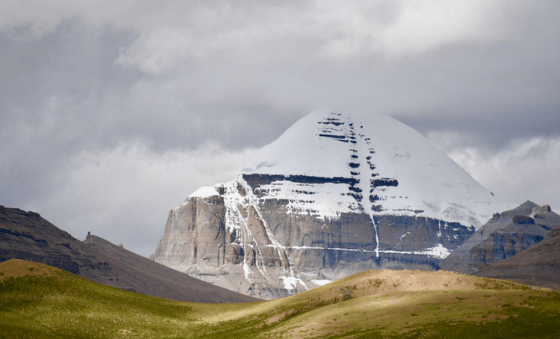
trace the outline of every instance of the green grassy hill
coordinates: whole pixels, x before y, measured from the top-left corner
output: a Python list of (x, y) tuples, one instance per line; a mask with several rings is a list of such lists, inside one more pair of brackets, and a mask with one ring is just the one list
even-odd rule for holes
[(560, 338), (560, 293), (533, 289), (509, 282), (475, 277), (443, 271), (435, 272), (407, 271), (366, 271), (292, 297), (264, 302), (229, 304), (207, 304), (170, 301), (128, 292), (91, 282), (73, 274), (45, 265), (19, 260), (11, 260), (0, 264), (0, 338), (291, 338), (530, 338)]

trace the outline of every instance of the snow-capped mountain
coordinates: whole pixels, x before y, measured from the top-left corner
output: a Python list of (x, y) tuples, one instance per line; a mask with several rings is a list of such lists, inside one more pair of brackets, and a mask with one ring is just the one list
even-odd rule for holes
[(492, 217), (492, 213), (512, 207), (499, 201), (460, 167), (411, 128), (389, 117), (376, 115), (353, 115), (316, 111), (301, 119), (275, 141), (256, 152), (236, 179), (213, 187), (202, 187), (188, 197), (185, 203), (170, 212), (164, 234), (154, 255), (156, 261), (217, 285), (262, 298), (273, 298), (298, 292), (370, 268), (389, 268), (438, 269), (442, 260)]

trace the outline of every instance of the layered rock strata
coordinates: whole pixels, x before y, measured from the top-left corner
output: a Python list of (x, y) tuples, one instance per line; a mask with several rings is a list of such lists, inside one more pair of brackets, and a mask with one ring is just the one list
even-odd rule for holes
[(468, 274), (475, 274), (479, 268), (486, 264), (495, 263), (514, 256), (522, 252), (531, 246), (543, 240), (552, 229), (560, 228), (560, 216), (552, 211), (548, 205), (540, 206), (530, 201), (528, 201), (512, 210), (494, 214), (492, 218), (469, 239), (446, 258), (441, 267), (447, 270)]
[(437, 270), (445, 257), (467, 239), (503, 205), (444, 154), (432, 146), (415, 131), (387, 117), (355, 116), (324, 112), (315, 112), (299, 121), (276, 141), (257, 152), (236, 179), (226, 183), (199, 189), (180, 206), (169, 213), (164, 233), (155, 253), (154, 260), (203, 280), (243, 293), (267, 299), (293, 294), (363, 270), (383, 268)]

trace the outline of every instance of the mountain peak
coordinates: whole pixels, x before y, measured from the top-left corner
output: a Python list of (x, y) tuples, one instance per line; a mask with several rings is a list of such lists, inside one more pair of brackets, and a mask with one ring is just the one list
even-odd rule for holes
[[(296, 206), (313, 210), (321, 210), (320, 206), (330, 206), (334, 197), (339, 208), (328, 210), (337, 215), (360, 207), (376, 215), (388, 213), (413, 216), (418, 215), (479, 227), (489, 219), (493, 212), (507, 209), (513, 206), (502, 203), (445, 154), (430, 143), (415, 130), (390, 117), (382, 115), (356, 115), (319, 111), (315, 111), (299, 120), (275, 141), (259, 150), (248, 161), (241, 173), (251, 175), (257, 174), (330, 178), (344, 178), (354, 181), (355, 194), (343, 198), (331, 195), (327, 198), (320, 192), (315, 192), (315, 202), (308, 206)], [(288, 190), (279, 190), (277, 197), (289, 199), (294, 192)]]
[(497, 211), (509, 209), (441, 151), (432, 145), (415, 130), (387, 116), (346, 114), (323, 111), (316, 111), (300, 119), (275, 141), (259, 150), (249, 160), (236, 180), (197, 190), (180, 206), (170, 212), (164, 234), (155, 253), (154, 260), (214, 284), (266, 299), (289, 295), (366, 269), (377, 268), (435, 270), (448, 255), (468, 238)]

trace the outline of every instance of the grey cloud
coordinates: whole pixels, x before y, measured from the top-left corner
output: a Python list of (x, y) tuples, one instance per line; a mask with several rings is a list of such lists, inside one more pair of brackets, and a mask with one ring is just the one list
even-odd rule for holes
[(538, 204), (549, 204), (556, 212), (560, 207), (560, 200), (557, 193), (560, 189), (560, 181), (557, 180), (560, 169), (560, 137), (541, 137), (521, 138), (513, 140), (504, 147), (498, 150), (487, 151), (472, 146), (464, 142), (450, 143), (449, 139), (461, 140), (461, 136), (454, 132), (432, 132), (429, 136), (430, 140), (443, 149), (460, 165), (464, 168), (476, 179), (487, 188), (495, 192), (501, 200), (519, 204), (527, 200), (531, 200)]
[(505, 147), (513, 140), (520, 138), (527, 138), (540, 136), (545, 137), (560, 137), (560, 112), (558, 108), (558, 103), (550, 102), (536, 107), (532, 105), (519, 106), (511, 110), (495, 109), (490, 113), (486, 110), (479, 112), (468, 112), (464, 115), (452, 114), (448, 112), (425, 112), (421, 115), (407, 116), (394, 115), (398, 120), (414, 128), (426, 136), (431, 132), (440, 131), (459, 131), (469, 137), (462, 139), (472, 145), (484, 150), (495, 152)]
[(1, 198), (21, 205), (31, 195), (56, 187), (66, 171), (65, 164), (70, 156), (96, 142), (94, 138), (97, 129), (91, 127), (95, 122), (100, 98), (107, 95), (118, 95), (118, 89), (128, 82), (131, 76), (122, 71), (112, 69), (113, 57), (110, 52), (127, 39), (121, 34), (106, 34), (102, 31), (93, 34), (84, 30), (82, 26), (69, 22), (61, 27), (57, 32), (32, 42), (15, 41), (0, 33), (0, 79), (0, 141), (2, 183)]
[(153, 252), (162, 233), (168, 212), (185, 200), (186, 197), (201, 186), (211, 186), (221, 181), (235, 178), (244, 160), (252, 151), (233, 152), (224, 150), (217, 144), (207, 144), (196, 150), (155, 152), (141, 141), (122, 142), (114, 150), (84, 151), (69, 159), (68, 164), (73, 167), (58, 187), (27, 201), (24, 207), (39, 211), (45, 218), (68, 231), (77, 238), (83, 239), (88, 231), (117, 243), (123, 243), (126, 247), (146, 256)]

